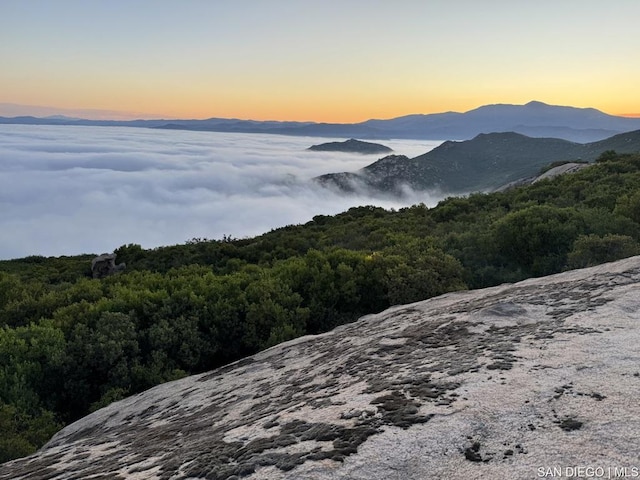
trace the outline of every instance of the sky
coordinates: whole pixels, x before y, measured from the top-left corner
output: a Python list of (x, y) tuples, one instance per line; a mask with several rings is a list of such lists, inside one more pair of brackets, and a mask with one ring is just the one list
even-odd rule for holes
[[(20, 258), (31, 255), (53, 256), (111, 252), (122, 245), (133, 243), (149, 248), (183, 243), (194, 238), (221, 239), (224, 235), (236, 238), (251, 237), (285, 225), (305, 223), (318, 214), (332, 215), (359, 205), (377, 205), (386, 208), (398, 208), (421, 202), (432, 207), (442, 196), (437, 193), (413, 193), (403, 199), (388, 200), (361, 195), (347, 196), (316, 185), (310, 178), (330, 172), (354, 171), (377, 160), (379, 155), (307, 151), (310, 145), (327, 142), (326, 138), (158, 130), (124, 127), (0, 125), (0, 259)], [(392, 140), (383, 142), (397, 153), (413, 157), (430, 150), (441, 142), (411, 140)]]
[(640, 115), (640, 28), (640, 0), (630, 0), (322, 0), (0, 0), (0, 116), (21, 106), (30, 106), (32, 114), (62, 113), (90, 118), (228, 118), (333, 122), (358, 122), (373, 118), (391, 118), (407, 114), (465, 111), (487, 104), (504, 103), (523, 104), (535, 99), (549, 104), (593, 107), (615, 115)]

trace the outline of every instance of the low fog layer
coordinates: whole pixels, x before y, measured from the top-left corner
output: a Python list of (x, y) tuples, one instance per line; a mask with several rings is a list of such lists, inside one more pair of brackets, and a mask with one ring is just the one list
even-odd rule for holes
[[(193, 238), (219, 239), (225, 235), (238, 238), (260, 234), (278, 227), (310, 221), (314, 215), (338, 213), (358, 205), (377, 205), (387, 208), (397, 208), (419, 202), (431, 205), (439, 199), (425, 194), (417, 194), (403, 202), (341, 195), (308, 182), (311, 177), (331, 172), (354, 171), (376, 160), (381, 156), (307, 151), (308, 146), (333, 140), (308, 137), (171, 131), (132, 128), (4, 125), (0, 128), (0, 259), (37, 255), (51, 256), (109, 252), (123, 244), (136, 243), (146, 248), (182, 243)], [(409, 140), (380, 141), (410, 158), (436, 147), (440, 142)]]

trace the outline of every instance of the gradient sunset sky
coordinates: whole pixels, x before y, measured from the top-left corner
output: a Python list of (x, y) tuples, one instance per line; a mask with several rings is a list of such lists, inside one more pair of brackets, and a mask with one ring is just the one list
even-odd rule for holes
[(88, 117), (193, 118), (221, 117), (263, 120), (303, 120), (353, 123), (371, 118), (390, 118), (406, 114), (469, 110), (485, 104), (500, 103), (524, 104), (533, 99), (553, 104), (597, 108), (611, 114), (640, 114), (640, 0), (249, 0), (0, 0), (0, 104), (47, 106)]

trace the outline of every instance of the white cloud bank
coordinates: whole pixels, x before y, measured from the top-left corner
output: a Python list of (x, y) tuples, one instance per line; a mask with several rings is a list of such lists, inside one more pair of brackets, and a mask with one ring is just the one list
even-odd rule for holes
[[(404, 202), (341, 195), (308, 182), (311, 177), (331, 172), (356, 170), (376, 160), (379, 156), (307, 151), (308, 146), (332, 140), (306, 137), (155, 130), (120, 127), (86, 127), (1, 125), (0, 130), (0, 259), (37, 255), (51, 256), (109, 252), (123, 244), (137, 243), (146, 248), (182, 243), (194, 237), (216, 239), (226, 235), (238, 238), (260, 234), (281, 226), (306, 222), (318, 214), (333, 215), (354, 206), (371, 204), (396, 208), (419, 202), (432, 205), (439, 199), (420, 194)], [(401, 154), (413, 157), (434, 148), (439, 142), (408, 140), (381, 141)]]

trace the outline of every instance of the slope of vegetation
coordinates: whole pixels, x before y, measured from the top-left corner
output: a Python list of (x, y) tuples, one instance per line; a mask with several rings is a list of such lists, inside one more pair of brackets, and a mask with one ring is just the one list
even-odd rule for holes
[(62, 426), (110, 402), (178, 377), (209, 370), (299, 335), (321, 332), (394, 304), (409, 303), (451, 291), (489, 286), (601, 263), (640, 253), (640, 155), (606, 153), (592, 166), (575, 173), (504, 192), (446, 199), (433, 209), (420, 204), (394, 212), (375, 207), (357, 207), (335, 216), (318, 216), (305, 225), (285, 227), (251, 239), (212, 241), (195, 239), (183, 245), (147, 250), (133, 244), (117, 248), (118, 260), (127, 262), (127, 272), (100, 280), (90, 278), (90, 256), (52, 258), (34, 257), (0, 262), (0, 462), (31, 453)]
[(424, 154), (410, 159), (400, 155), (389, 155), (355, 172), (327, 174), (315, 178), (321, 184), (351, 192), (355, 187), (384, 196), (390, 192), (401, 196), (407, 185), (417, 192), (437, 188), (445, 192), (456, 193), (495, 190), (513, 182), (535, 175), (539, 169), (553, 162), (564, 161), (595, 161), (603, 152), (616, 150), (620, 153), (631, 153), (640, 151), (640, 129), (613, 136), (602, 141), (582, 144), (554, 138), (534, 138), (512, 132), (480, 134), (470, 140), (458, 142), (448, 141)]

